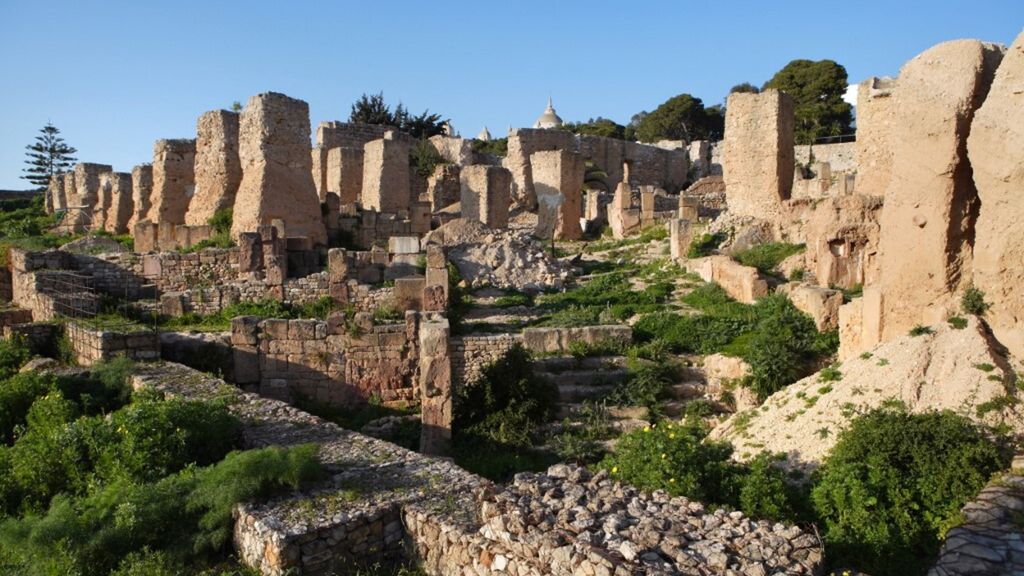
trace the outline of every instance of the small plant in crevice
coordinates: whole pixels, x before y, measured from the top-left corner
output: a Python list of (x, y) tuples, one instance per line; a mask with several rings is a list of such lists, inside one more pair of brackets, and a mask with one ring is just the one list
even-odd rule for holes
[(913, 337), (932, 334), (935, 332), (931, 327), (920, 325), (916, 325), (910, 330), (908, 334)]
[(979, 316), (984, 314), (991, 307), (991, 303), (986, 302), (984, 292), (971, 285), (964, 292), (961, 298), (961, 308), (965, 313)]

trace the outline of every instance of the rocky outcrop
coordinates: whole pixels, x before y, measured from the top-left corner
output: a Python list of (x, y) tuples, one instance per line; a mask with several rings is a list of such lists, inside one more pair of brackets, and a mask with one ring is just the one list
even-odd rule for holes
[(1010, 383), (1014, 377), (1010, 359), (1000, 353), (979, 321), (972, 317), (965, 328), (957, 329), (945, 323), (934, 328), (934, 333), (915, 336), (905, 335), (870, 352), (846, 360), (838, 367), (839, 377), (815, 374), (793, 384), (768, 398), (760, 409), (737, 414), (714, 430), (710, 436), (732, 442), (740, 459), (750, 458), (763, 450), (786, 453), (788, 467), (815, 467), (830, 451), (840, 434), (857, 414), (885, 405), (902, 403), (912, 412), (949, 409), (989, 424), (1005, 423), (1015, 432), (1024, 432), (1024, 414), (1014, 400), (999, 400), (1018, 393)]
[(816, 327), (819, 331), (829, 331), (838, 329), (839, 309), (843, 302), (843, 295), (841, 291), (802, 282), (794, 282), (782, 285), (778, 288), (778, 292), (786, 294), (793, 303), (795, 307), (808, 315), (814, 320)]
[(981, 206), (977, 221), (973, 256), (974, 264), (974, 284), (985, 293), (992, 306), (987, 316), (993, 331), (999, 340), (1016, 354), (1024, 354), (1024, 229), (1020, 226), (1024, 213), (1024, 90), (1024, 33), (1021, 33), (1003, 58), (984, 104), (974, 116), (968, 141), (968, 153)]
[(312, 176), (312, 162), (309, 138), (310, 132), (309, 109), (306, 102), (277, 93), (263, 93), (250, 98), (241, 115), (239, 149), (243, 176), (236, 197), (233, 215), (232, 236), (237, 239), (241, 233), (257, 231), (260, 226), (273, 224), (274, 219), (284, 220), (287, 237), (307, 237), (315, 244), (325, 244), (326, 232), (321, 213), (319, 200)]
[(971, 282), (971, 252), (978, 206), (977, 196), (966, 155), (967, 138), (974, 112), (985, 98), (1002, 51), (994, 46), (973, 40), (958, 40), (937, 45), (908, 62), (901, 70), (897, 87), (894, 92), (896, 116), (891, 139), (894, 144), (892, 173), (881, 217), (880, 251), (881, 339), (888, 340), (903, 334), (916, 324), (932, 324), (943, 320), (955, 306), (955, 294)]

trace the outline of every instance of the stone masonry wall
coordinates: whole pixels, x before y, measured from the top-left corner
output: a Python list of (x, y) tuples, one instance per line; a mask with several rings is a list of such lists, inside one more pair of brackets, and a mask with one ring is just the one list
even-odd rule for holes
[(134, 231), (136, 225), (139, 221), (148, 219), (151, 205), (151, 195), (153, 183), (153, 171), (151, 165), (140, 165), (134, 167), (132, 171), (132, 187), (133, 207), (131, 216), (128, 223), (128, 231)]
[(453, 383), (457, 386), (465, 385), (475, 382), (482, 374), (483, 368), (501, 358), (514, 346), (523, 342), (520, 334), (502, 334), (500, 335), (472, 336), (455, 337), (450, 340), (450, 344), (452, 363), (452, 375)]
[(871, 77), (859, 84), (857, 106), (856, 151), (858, 162), (856, 188), (858, 193), (879, 196), (883, 196), (891, 178), (893, 145), (892, 135), (895, 119), (893, 91), (897, 81), (891, 78), (881, 78)]
[(239, 155), (239, 113), (222, 110), (215, 110), (201, 114), (197, 122), (197, 133), (195, 163), (195, 192), (185, 216), (185, 224), (192, 226), (206, 226), (210, 218), (220, 209), (233, 207), (236, 194), (243, 175)]
[(158, 332), (151, 330), (144, 330), (128, 332), (107, 331), (90, 327), (76, 322), (68, 321), (64, 326), (64, 332), (68, 339), (77, 361), (81, 365), (88, 366), (98, 362), (112, 359), (119, 356), (124, 356), (137, 360), (159, 360), (160, 353)]
[(196, 140), (165, 140), (155, 141), (153, 163), (153, 186), (151, 194), (151, 204), (148, 219), (160, 225), (177, 225), (184, 224), (187, 210), (195, 188), (195, 174), (194, 170), (196, 147)]
[(794, 170), (794, 103), (791, 97), (777, 90), (767, 90), (759, 94), (735, 93), (729, 95), (725, 124), (725, 135), (723, 157), (724, 174), (730, 212), (743, 216), (749, 216), (773, 221), (780, 211), (782, 202), (789, 198), (792, 190)]

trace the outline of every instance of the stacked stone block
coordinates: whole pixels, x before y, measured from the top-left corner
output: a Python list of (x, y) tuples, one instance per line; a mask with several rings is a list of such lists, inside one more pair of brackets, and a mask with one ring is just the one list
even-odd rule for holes
[(395, 213), (409, 210), (411, 201), (411, 190), (409, 161), (410, 147), (407, 141), (399, 137), (395, 131), (389, 131), (380, 139), (368, 142), (364, 147), (363, 177), (361, 197), (363, 209), (386, 213)]
[(723, 160), (730, 213), (773, 221), (781, 211), (782, 202), (791, 196), (795, 163), (794, 152), (795, 105), (791, 96), (770, 88), (761, 93), (734, 93), (729, 95), (727, 106)]
[(533, 183), (538, 203), (538, 224), (535, 233), (538, 237), (574, 240), (583, 237), (580, 222), (582, 215), (582, 189), (584, 174), (584, 162), (578, 153), (563, 150), (536, 152), (530, 159), (533, 175)]
[(195, 192), (185, 215), (185, 224), (191, 226), (202, 226), (207, 225), (211, 217), (219, 210), (233, 207), (236, 195), (242, 176), (239, 154), (239, 114), (223, 110), (214, 110), (203, 114), (198, 118), (195, 161)]
[(476, 165), (464, 167), (460, 176), (461, 184), (461, 202), (462, 218), (476, 220), (492, 228), (504, 228), (508, 226), (512, 176), (507, 169), (495, 166)]
[(170, 227), (184, 224), (187, 210), (195, 188), (195, 162), (196, 140), (179, 139), (171, 140), (162, 139), (155, 142), (152, 168), (153, 186), (151, 193), (151, 206), (148, 215), (149, 220), (161, 226), (166, 225)]

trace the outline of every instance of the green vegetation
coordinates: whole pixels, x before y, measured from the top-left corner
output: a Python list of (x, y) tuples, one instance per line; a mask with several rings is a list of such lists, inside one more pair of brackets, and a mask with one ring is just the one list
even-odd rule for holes
[(78, 151), (67, 144), (60, 135), (60, 130), (49, 122), (39, 130), (40, 135), (36, 136), (34, 143), (26, 146), (27, 151), (25, 163), (27, 167), (23, 169), (24, 174), (20, 177), (27, 180), (33, 184), (36, 190), (45, 190), (49, 184), (51, 177), (55, 175), (60, 175), (72, 170), (76, 159), (72, 156)]
[(578, 134), (599, 136), (620, 139), (625, 139), (626, 135), (626, 127), (606, 118), (601, 117), (591, 118), (586, 122), (565, 122), (560, 129)]
[(934, 331), (931, 327), (920, 325), (916, 325), (909, 331), (909, 335), (915, 337), (934, 333)]
[(558, 396), (556, 386), (534, 374), (528, 352), (518, 344), (497, 361), (484, 368), (482, 376), (475, 382), (457, 390), (453, 400), (453, 450), (457, 464), (469, 470), (491, 478), (505, 478), (516, 472), (549, 462), (551, 456), (538, 454), (531, 450), (540, 434), (540, 426), (553, 417)]
[(698, 258), (711, 255), (718, 246), (728, 238), (724, 233), (718, 233), (712, 234), (706, 233), (692, 240), (687, 253), (687, 258)]
[(947, 319), (947, 323), (954, 329), (961, 330), (967, 328), (968, 322), (965, 318), (958, 316), (954, 316)]
[(983, 315), (992, 305), (985, 301), (985, 294), (980, 290), (972, 286), (966, 289), (961, 299), (961, 307), (964, 313), (974, 315)]
[(329, 297), (323, 297), (315, 301), (301, 305), (287, 304), (276, 300), (268, 299), (257, 302), (241, 302), (227, 306), (217, 313), (208, 315), (202, 315), (190, 312), (181, 316), (161, 319), (160, 324), (162, 328), (181, 331), (191, 330), (202, 331), (224, 331), (230, 329), (232, 318), (240, 316), (256, 316), (262, 318), (291, 319), (324, 319), (333, 311), (338, 310), (335, 302)]
[(1008, 456), (967, 419), (949, 412), (918, 414), (883, 409), (871, 412), (852, 421), (850, 427), (839, 436), (838, 442), (820, 470), (811, 498), (825, 533), (826, 548), (837, 563), (857, 566), (870, 574), (886, 575), (923, 574), (937, 551), (942, 537), (959, 520), (959, 509), (983, 487), (991, 475), (1009, 464)]
[(746, 266), (756, 267), (761, 273), (772, 274), (781, 262), (790, 256), (803, 252), (805, 248), (805, 244), (792, 244), (780, 242), (774, 242), (754, 246), (734, 253), (733, 258)]
[(196, 243), (190, 246), (178, 250), (183, 253), (194, 253), (207, 248), (217, 248), (224, 249), (233, 247), (235, 244), (231, 237), (231, 229), (233, 221), (233, 207), (226, 207), (218, 210), (209, 218), (208, 225), (213, 229), (213, 235), (209, 238)]
[(596, 277), (578, 288), (558, 294), (545, 295), (538, 298), (538, 305), (545, 314), (536, 325), (543, 326), (580, 326), (618, 323), (637, 314), (651, 313), (663, 309), (673, 292), (673, 284), (668, 281), (656, 281), (642, 290), (636, 290), (630, 283), (630, 275), (625, 272), (617, 272)]
[(384, 125), (392, 126), (418, 139), (426, 139), (432, 136), (443, 134), (446, 121), (439, 114), (431, 114), (428, 109), (418, 115), (411, 115), (400, 102), (393, 110), (384, 101), (383, 92), (373, 95), (364, 94), (352, 104), (349, 122), (356, 123)]
[(47, 232), (57, 224), (57, 216), (46, 214), (44, 208), (44, 197), (38, 196), (28, 201), (12, 201), (0, 202), (0, 266), (7, 266), (9, 249), (15, 247), (30, 250), (44, 250), (58, 247), (74, 239), (72, 235), (54, 235)]
[(655, 363), (631, 361), (629, 365), (630, 371), (629, 376), (605, 399), (612, 404), (620, 406), (643, 406), (654, 410), (666, 396), (668, 387), (676, 381), (674, 366), (661, 363)]
[(637, 234), (626, 238), (618, 239), (611, 238), (610, 230), (606, 229), (602, 234), (602, 238), (598, 241), (587, 244), (584, 248), (584, 253), (598, 253), (639, 245), (648, 244), (653, 241), (664, 240), (669, 237), (669, 232), (666, 226), (660, 224), (646, 227)]
[(637, 139), (642, 142), (655, 142), (661, 140), (721, 140), (724, 130), (724, 110), (719, 106), (705, 107), (701, 99), (685, 93), (670, 98), (650, 113), (642, 112), (636, 116), (635, 133)]
[(502, 157), (507, 156), (508, 151), (507, 148), (508, 142), (507, 138), (493, 138), (487, 141), (475, 140), (472, 141), (473, 151), (482, 154), (491, 154), (495, 156)]
[(447, 164), (447, 161), (428, 140), (422, 139), (417, 141), (410, 151), (409, 161), (417, 175), (423, 178), (427, 178), (433, 174), (437, 166)]
[(812, 144), (816, 138), (851, 134), (852, 106), (843, 100), (848, 84), (847, 73), (844, 67), (831, 60), (814, 61), (798, 59), (790, 62), (764, 85), (764, 89), (778, 89), (791, 96), (795, 104), (795, 136), (797, 144)]
[(692, 417), (680, 423), (665, 422), (628, 433), (620, 438), (614, 453), (599, 464), (615, 478), (646, 490), (663, 490), (674, 496), (683, 496), (710, 504), (717, 504), (740, 509), (749, 514), (772, 519), (792, 518), (798, 497), (794, 489), (789, 487), (781, 470), (772, 465), (774, 458), (767, 454), (758, 455), (748, 467), (730, 461), (733, 449), (728, 443), (707, 440), (708, 427)]

